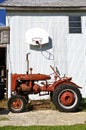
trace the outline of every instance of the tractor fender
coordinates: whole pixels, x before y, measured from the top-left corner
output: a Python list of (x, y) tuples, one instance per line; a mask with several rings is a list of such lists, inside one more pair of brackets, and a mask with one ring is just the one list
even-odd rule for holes
[(60, 87), (60, 85), (65, 84), (66, 85), (70, 85), (71, 86), (72, 85), (76, 88), (83, 88), (79, 86), (75, 83), (70, 81), (65, 81), (61, 82), (63, 81), (58, 82), (58, 81), (54, 83), (53, 86), (54, 90), (58, 87)]

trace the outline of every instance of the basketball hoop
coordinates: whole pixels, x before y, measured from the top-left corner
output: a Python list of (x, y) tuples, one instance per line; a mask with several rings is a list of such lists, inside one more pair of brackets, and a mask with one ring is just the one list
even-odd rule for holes
[(47, 32), (43, 29), (39, 28), (34, 28), (30, 29), (26, 32), (25, 37), (26, 43), (30, 44), (31, 45), (40, 45), (38, 44), (42, 45), (48, 43), (49, 43), (49, 36)]
[(33, 41), (34, 45), (40, 45), (42, 42), (42, 38), (38, 37), (34, 37), (33, 39), (32, 37), (32, 43)]

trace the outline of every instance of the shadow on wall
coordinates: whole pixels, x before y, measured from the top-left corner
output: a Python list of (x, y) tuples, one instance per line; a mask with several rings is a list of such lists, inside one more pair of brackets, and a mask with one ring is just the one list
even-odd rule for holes
[(30, 48), (31, 50), (40, 51), (44, 51), (48, 50), (52, 48), (52, 40), (49, 36), (49, 43), (44, 44), (40, 45), (31, 45), (30, 43)]
[(40, 51), (43, 56), (47, 59), (50, 60), (54, 60), (54, 56), (53, 53), (52, 53), (49, 51), (48, 50), (53, 48), (52, 45), (52, 40), (49, 36), (49, 43), (44, 44), (40, 45), (42, 44), (38, 45), (31, 45), (30, 43), (30, 48), (31, 50)]

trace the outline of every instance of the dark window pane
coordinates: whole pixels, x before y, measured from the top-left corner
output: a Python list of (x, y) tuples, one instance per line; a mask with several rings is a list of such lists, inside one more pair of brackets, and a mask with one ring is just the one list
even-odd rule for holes
[(81, 23), (79, 22), (70, 22), (69, 25), (71, 27), (81, 27)]
[(69, 16), (69, 21), (81, 21), (81, 17), (79, 16)]
[(69, 33), (81, 33), (81, 28), (70, 28)]
[(69, 16), (69, 33), (81, 33), (81, 17), (79, 16)]

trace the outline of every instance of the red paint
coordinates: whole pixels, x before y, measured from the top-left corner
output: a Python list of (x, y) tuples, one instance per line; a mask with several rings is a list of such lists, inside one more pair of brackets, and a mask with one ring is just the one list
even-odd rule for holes
[(64, 106), (69, 106), (73, 104), (74, 100), (74, 96), (72, 92), (66, 91), (65, 92), (64, 91), (60, 97), (60, 100), (61, 104), (66, 105)]
[[(71, 82), (71, 79), (73, 78), (69, 77), (62, 77), (58, 76), (57, 71), (56, 73), (53, 67), (50, 67), (53, 69), (55, 76), (54, 74), (55, 80), (53, 83), (48, 83), (49, 81), (47, 80), (51, 79), (50, 75), (40, 74), (32, 74), (32, 68), (30, 68), (30, 74), (12, 74), (11, 87), (12, 91), (13, 91), (17, 93), (23, 94), (25, 95), (34, 93), (35, 94), (39, 93), (43, 91), (49, 92), (53, 92), (56, 88), (57, 86), (58, 88), (61, 84), (65, 84), (66, 86), (66, 84), (71, 86), (72, 84), (75, 87), (80, 87), (75, 84), (76, 83)], [(70, 92), (64, 92), (61, 97), (61, 102), (64, 104), (70, 104), (73, 100), (74, 95)], [(44, 81), (42, 82), (39, 84), (38, 85), (38, 81)], [(68, 96), (67, 95), (68, 95), (70, 96), (69, 97), (67, 101), (66, 99)]]
[(21, 108), (22, 104), (21, 100), (20, 99), (16, 99), (11, 105), (12, 108), (17, 109)]

